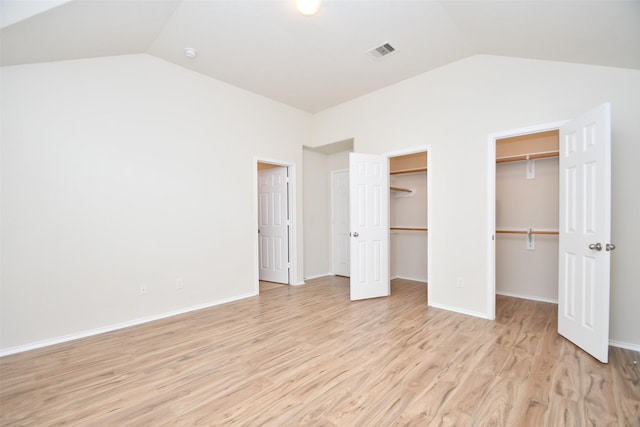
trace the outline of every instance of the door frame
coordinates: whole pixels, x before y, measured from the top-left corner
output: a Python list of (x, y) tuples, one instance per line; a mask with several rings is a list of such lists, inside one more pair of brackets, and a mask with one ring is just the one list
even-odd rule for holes
[(296, 244), (297, 238), (296, 205), (296, 167), (294, 163), (260, 157), (254, 157), (253, 164), (253, 202), (254, 206), (253, 210), (254, 252), (254, 273), (255, 281), (254, 291), (256, 295), (259, 293), (259, 244), (258, 231), (259, 215), (258, 163), (262, 163), (285, 167), (287, 168), (288, 184), (288, 190), (287, 194), (288, 202), (288, 212), (289, 224), (288, 241), (289, 263), (290, 263), (289, 272), (288, 285), (292, 285), (297, 284), (297, 248)]
[[(331, 271), (333, 275), (336, 275), (335, 262), (335, 254), (334, 250), (335, 244), (335, 231), (334, 204), (335, 200), (334, 195), (334, 189), (333, 185), (336, 173), (344, 173), (349, 174), (349, 168), (342, 169), (334, 170), (330, 171), (330, 199), (331, 203), (330, 206), (331, 234)], [(347, 201), (347, 206), (349, 206), (349, 201)], [(348, 247), (347, 251), (351, 250)]]
[(495, 246), (496, 227), (495, 223), (496, 215), (496, 141), (500, 139), (539, 133), (547, 131), (559, 130), (559, 128), (570, 120), (563, 120), (544, 124), (540, 124), (527, 127), (502, 131), (489, 134), (487, 138), (487, 249), (488, 257), (487, 274), (487, 318), (491, 320), (495, 320), (496, 280), (496, 255)]
[(420, 146), (385, 153), (386, 157), (389, 158), (425, 152), (427, 153), (427, 169), (426, 173), (427, 185), (427, 263), (427, 305), (430, 305), (432, 290), (432, 286), (428, 286), (431, 282), (433, 265), (432, 260), (432, 235), (431, 231), (432, 217), (432, 186), (431, 171), (432, 157), (431, 144)]

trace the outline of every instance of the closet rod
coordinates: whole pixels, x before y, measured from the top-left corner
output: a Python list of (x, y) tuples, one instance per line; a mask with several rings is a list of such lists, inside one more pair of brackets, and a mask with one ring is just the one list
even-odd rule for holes
[(559, 150), (552, 150), (554, 151), (549, 151), (534, 153), (518, 155), (508, 156), (501, 157), (496, 159), (496, 163), (500, 163), (520, 161), (540, 159), (544, 158), (559, 157)]
[(532, 234), (553, 235), (559, 235), (559, 231), (555, 231), (533, 230), (529, 231), (527, 230), (496, 230), (496, 233), (501, 234)]
[(428, 231), (428, 229), (427, 228), (419, 227), (390, 227), (390, 230), (397, 230), (416, 231)]
[(390, 175), (404, 174), (420, 172), (423, 172), (427, 171), (427, 167), (421, 167), (417, 168), (414, 168), (398, 170), (390, 171)]
[(410, 193), (413, 191), (410, 189), (400, 187), (390, 186), (390, 190), (395, 191), (406, 192)]

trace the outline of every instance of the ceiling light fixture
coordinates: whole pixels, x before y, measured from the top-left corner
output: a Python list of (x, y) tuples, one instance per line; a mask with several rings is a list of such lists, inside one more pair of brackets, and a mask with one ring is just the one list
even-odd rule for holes
[(322, 0), (296, 0), (296, 5), (299, 12), (305, 15), (309, 16), (313, 15), (318, 12), (322, 4)]
[(189, 47), (184, 49), (184, 53), (187, 58), (191, 59), (195, 59), (198, 53), (198, 52), (195, 48), (191, 48)]

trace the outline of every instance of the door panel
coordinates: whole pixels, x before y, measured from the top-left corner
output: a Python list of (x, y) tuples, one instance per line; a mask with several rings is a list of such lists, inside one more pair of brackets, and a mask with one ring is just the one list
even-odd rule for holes
[(388, 157), (355, 153), (350, 153), (349, 163), (351, 238), (351, 272), (350, 289), (351, 299), (356, 300), (390, 295), (389, 268), (389, 184)]
[(609, 104), (605, 104), (564, 125), (560, 130), (560, 240), (558, 332), (605, 364), (608, 360), (610, 282), (609, 284), (610, 252), (605, 246), (610, 242), (610, 185), (611, 167), (610, 163), (611, 137)]
[(258, 170), (259, 183), (258, 187), (259, 207), (259, 280), (289, 284), (288, 237), (288, 208), (287, 167), (274, 167), (268, 169)]

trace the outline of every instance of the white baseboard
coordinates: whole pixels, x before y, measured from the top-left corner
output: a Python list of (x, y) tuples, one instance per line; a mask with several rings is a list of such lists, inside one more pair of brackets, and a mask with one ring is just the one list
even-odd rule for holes
[(254, 293), (249, 293), (210, 302), (167, 312), (161, 314), (149, 316), (120, 323), (114, 324), (57, 337), (52, 338), (18, 346), (0, 349), (0, 357), (6, 356), (53, 345), (71, 341), (105, 333), (150, 322), (186, 313), (251, 297), (257, 295)]
[(439, 304), (435, 304), (428, 302), (428, 306), (458, 313), (468, 315), (485, 319), (492, 320), (487, 313), (477, 312), (469, 310), (466, 310), (455, 307)]
[(398, 279), (408, 280), (412, 281), (421, 282), (427, 284), (427, 280), (423, 278), (416, 278), (400, 276), (396, 276), (391, 279), (391, 280)]
[(524, 299), (537, 301), (558, 304), (558, 300), (556, 299), (551, 299), (542, 297), (527, 295), (513, 293), (505, 292), (500, 292), (496, 291), (496, 294), (499, 295)]
[(326, 273), (324, 273), (307, 276), (304, 277), (305, 280), (311, 280), (323, 277), (329, 276), (333, 276), (335, 274), (328, 272)]
[(638, 344), (629, 343), (615, 340), (609, 340), (609, 345), (612, 346), (616, 347), (630, 350), (638, 352), (640, 352), (640, 345)]

